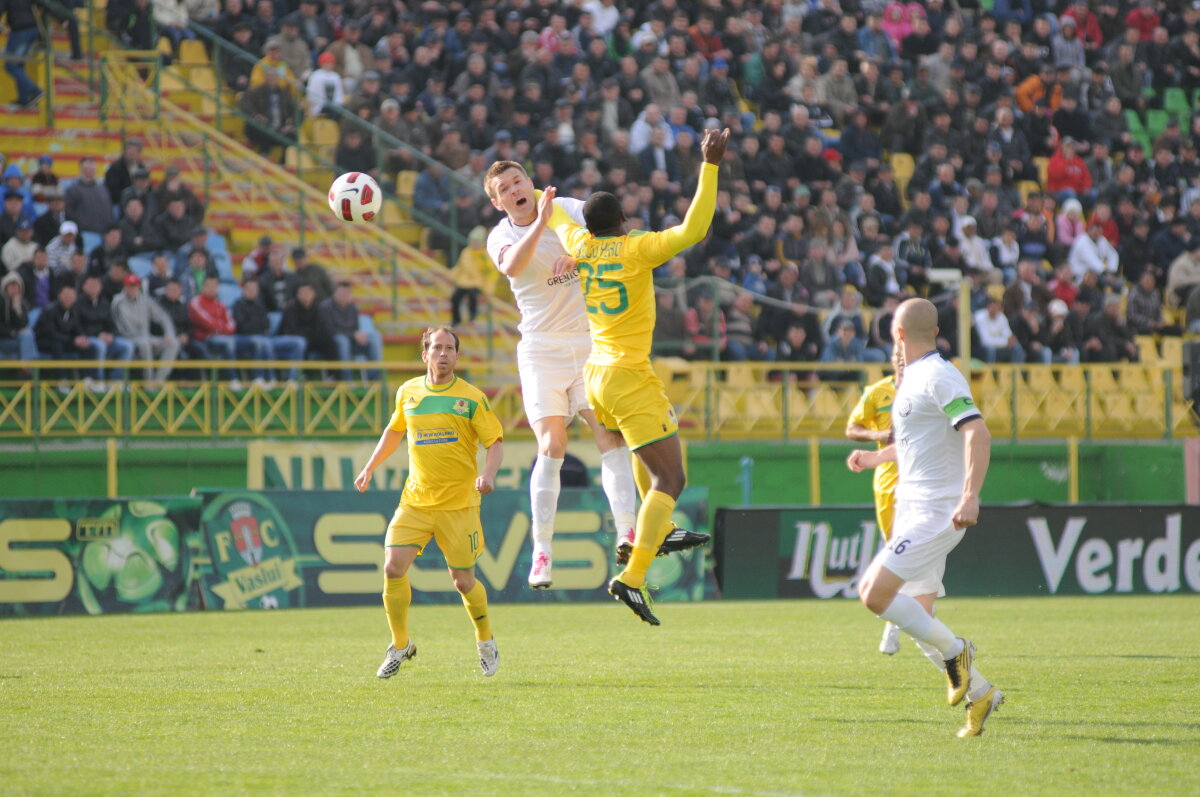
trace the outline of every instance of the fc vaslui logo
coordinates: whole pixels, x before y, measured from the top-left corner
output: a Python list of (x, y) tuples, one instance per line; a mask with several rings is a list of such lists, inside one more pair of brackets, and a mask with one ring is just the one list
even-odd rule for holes
[(272, 503), (258, 494), (223, 494), (207, 504), (200, 522), (211, 556), (210, 591), (229, 609), (303, 606), (303, 581), (297, 570), (297, 552), (290, 530)]

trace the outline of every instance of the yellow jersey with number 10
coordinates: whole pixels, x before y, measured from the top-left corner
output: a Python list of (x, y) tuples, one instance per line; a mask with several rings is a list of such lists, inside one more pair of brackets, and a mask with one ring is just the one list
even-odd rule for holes
[(652, 270), (704, 238), (708, 231), (715, 211), (717, 166), (706, 163), (702, 166), (697, 192), (682, 224), (662, 232), (635, 231), (622, 236), (596, 237), (574, 222), (557, 204), (548, 223), (558, 236), (567, 252), (574, 258), (585, 301), (593, 343), (589, 363), (604, 366), (632, 367), (649, 361), (656, 316), (656, 304), (652, 281)]

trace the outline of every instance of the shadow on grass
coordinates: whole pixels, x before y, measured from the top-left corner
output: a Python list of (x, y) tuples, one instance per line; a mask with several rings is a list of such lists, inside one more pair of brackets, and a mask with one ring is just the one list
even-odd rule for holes
[(1100, 742), (1114, 744), (1126, 744), (1172, 746), (1182, 746), (1195, 747), (1195, 740), (1180, 740), (1115, 737), (1076, 735), (1069, 735), (1061, 738), (1072, 740)]

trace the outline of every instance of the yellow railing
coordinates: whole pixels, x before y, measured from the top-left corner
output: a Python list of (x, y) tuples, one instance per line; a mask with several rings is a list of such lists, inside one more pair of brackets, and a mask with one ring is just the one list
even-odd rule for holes
[[(378, 363), (379, 380), (367, 380), (368, 363), (349, 363), (352, 381), (322, 381), (322, 370), (342, 372), (348, 363), (185, 361), (177, 366), (208, 375), (207, 380), (169, 382), (161, 386), (139, 380), (144, 362), (124, 363), (130, 382), (111, 382), (101, 391), (53, 376), (59, 368), (87, 369), (92, 362), (0, 362), (0, 374), (28, 368), (29, 378), (0, 380), (0, 438), (133, 436), (138, 437), (354, 437), (378, 435), (391, 414), (394, 391), (403, 381), (424, 372), (421, 362)], [(1121, 364), (1077, 366), (994, 366), (970, 372), (973, 393), (994, 435), (1013, 439), (1116, 438), (1160, 439), (1196, 435), (1197, 422), (1183, 394), (1181, 369), (1162, 366)], [(818, 437), (840, 437), (864, 383), (883, 377), (882, 365), (701, 363), (662, 357), (654, 364), (680, 417), (682, 433), (691, 440), (753, 439), (787, 441)], [(460, 375), (486, 392), (510, 439), (530, 436), (514, 367), (509, 363), (460, 363)], [(303, 379), (271, 388), (251, 384), (239, 391), (214, 377), (228, 368), (255, 369), (302, 370)], [(804, 382), (803, 375), (813, 373), (847, 380)]]
[[(253, 218), (277, 239), (302, 242), (312, 259), (354, 278), (356, 295), (391, 307), (390, 321), (377, 317), (388, 333), (417, 334), (432, 322), (444, 319), (453, 285), (447, 269), (389, 232), (386, 223), (351, 225), (338, 220), (329, 212), (326, 195), (279, 165), (268, 161), (193, 113), (161, 96), (156, 90), (161, 70), (156, 53), (112, 51), (105, 53), (101, 62), (102, 114), (108, 125), (145, 138), (145, 156), (152, 163), (177, 165), (197, 191), (209, 198), (210, 203), (236, 207), (238, 214)], [(513, 304), (489, 301), (487, 349), (508, 352), (515, 347), (518, 312)]]

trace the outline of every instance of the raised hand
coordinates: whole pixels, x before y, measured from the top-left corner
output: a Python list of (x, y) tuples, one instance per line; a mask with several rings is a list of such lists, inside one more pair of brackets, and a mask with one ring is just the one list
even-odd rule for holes
[(549, 186), (543, 191), (538, 203), (538, 220), (547, 224), (553, 211), (553, 201), (556, 195), (556, 188), (553, 186)]
[(701, 146), (702, 155), (706, 163), (717, 165), (721, 163), (725, 153), (730, 134), (729, 128), (727, 128), (720, 132), (713, 130), (706, 130)]

